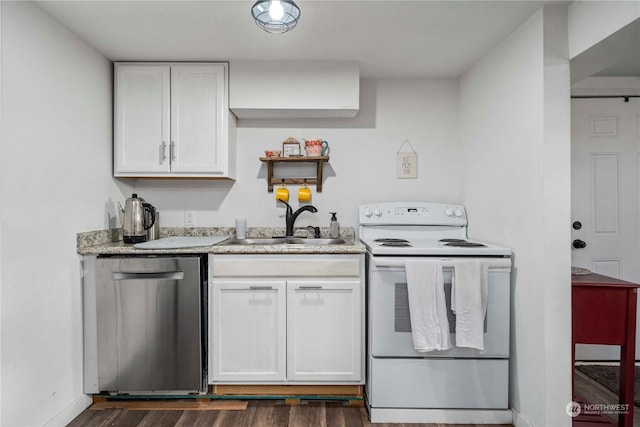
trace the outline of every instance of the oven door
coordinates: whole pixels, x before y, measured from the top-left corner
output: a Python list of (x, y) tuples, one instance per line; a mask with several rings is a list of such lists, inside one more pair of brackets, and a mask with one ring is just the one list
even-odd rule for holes
[(510, 321), (510, 282), (511, 262), (510, 258), (490, 258), (487, 309), (485, 320), (484, 351), (471, 348), (455, 347), (455, 317), (450, 307), (452, 268), (446, 266), (450, 258), (443, 258), (445, 290), (451, 334), (452, 349), (444, 351), (417, 352), (414, 348), (412, 339), (406, 276), (404, 268), (404, 258), (390, 257), (372, 257), (368, 259), (369, 331), (371, 355), (375, 357), (434, 357), (505, 358), (509, 356)]

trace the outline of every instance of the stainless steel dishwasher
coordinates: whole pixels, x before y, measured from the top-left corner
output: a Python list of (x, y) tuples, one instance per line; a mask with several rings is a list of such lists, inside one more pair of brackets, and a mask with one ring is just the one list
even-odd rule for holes
[(113, 257), (98, 257), (96, 261), (96, 301), (98, 390), (102, 392), (139, 394), (150, 393), (187, 393), (202, 392), (206, 387), (205, 359), (206, 355), (204, 315), (204, 304), (206, 291), (205, 274), (206, 256), (173, 256)]

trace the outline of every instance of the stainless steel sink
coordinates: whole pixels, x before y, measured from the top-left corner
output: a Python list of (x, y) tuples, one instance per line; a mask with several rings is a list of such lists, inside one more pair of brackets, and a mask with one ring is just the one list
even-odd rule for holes
[(279, 245), (283, 244), (298, 245), (338, 245), (351, 244), (351, 241), (340, 238), (333, 239), (329, 238), (324, 239), (322, 238), (308, 238), (286, 237), (279, 237), (275, 238), (263, 238), (229, 239), (219, 244), (222, 245)]
[(346, 240), (342, 238), (334, 238), (336, 239), (328, 238), (287, 238), (286, 244), (294, 244), (317, 245), (339, 245), (350, 244), (351, 242)]
[(223, 245), (272, 245), (285, 244), (286, 242), (285, 238), (257, 238), (237, 239), (233, 238), (225, 241), (220, 244)]

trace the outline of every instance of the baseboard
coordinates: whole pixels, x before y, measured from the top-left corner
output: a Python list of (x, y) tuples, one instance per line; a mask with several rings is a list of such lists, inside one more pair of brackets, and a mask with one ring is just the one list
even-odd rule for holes
[(65, 408), (45, 424), (46, 427), (66, 426), (81, 413), (93, 403), (91, 396), (83, 394)]
[(534, 427), (534, 424), (532, 423), (522, 415), (519, 411), (512, 407), (513, 419), (512, 423), (514, 427)]
[(210, 394), (217, 395), (307, 395), (320, 396), (325, 395), (346, 396), (350, 396), (362, 398), (364, 389), (364, 385), (333, 385), (329, 384), (315, 385), (300, 385), (290, 384), (286, 385), (270, 384), (257, 385), (247, 384), (215, 384), (210, 387)]
[(441, 409), (396, 408), (369, 408), (370, 422), (375, 423), (426, 423), (449, 424), (507, 424), (511, 423), (513, 418), (511, 409), (501, 410)]

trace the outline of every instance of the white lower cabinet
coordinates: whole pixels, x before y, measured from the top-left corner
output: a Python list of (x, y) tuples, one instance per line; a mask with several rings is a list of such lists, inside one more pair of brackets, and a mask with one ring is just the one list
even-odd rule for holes
[(228, 281), (215, 281), (212, 287), (210, 313), (213, 326), (212, 330), (213, 344), (208, 350), (215, 361), (212, 377), (222, 381), (284, 381), (286, 374), (286, 343), (284, 330), (286, 326), (286, 294), (284, 282)]
[(356, 381), (360, 379), (361, 363), (361, 307), (360, 282), (356, 280), (348, 281), (334, 280), (336, 281), (291, 281), (287, 283), (287, 379), (294, 381)]
[[(209, 383), (334, 384), (362, 384), (364, 380), (364, 333), (363, 256), (357, 255), (211, 255), (210, 262), (209, 322)], [(314, 260), (326, 264), (326, 269), (313, 268), (313, 277), (306, 277), (301, 263), (308, 263)], [(278, 267), (285, 267), (289, 273), (294, 272), (300, 277), (290, 277)]]

